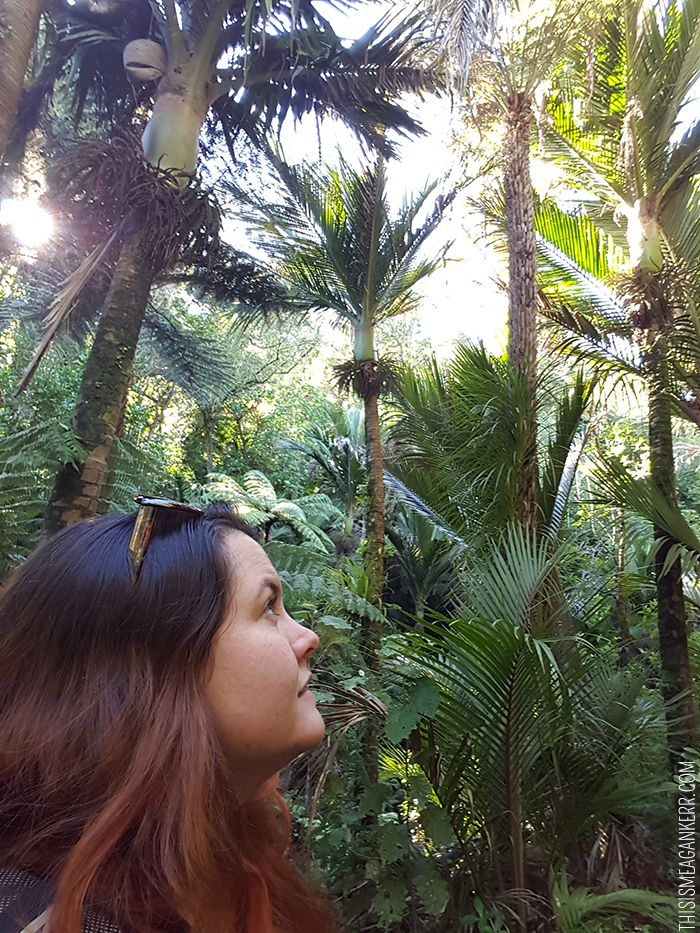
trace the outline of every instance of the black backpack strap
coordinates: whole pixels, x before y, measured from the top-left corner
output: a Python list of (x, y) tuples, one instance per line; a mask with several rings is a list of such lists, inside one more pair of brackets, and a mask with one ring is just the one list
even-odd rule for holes
[(13, 869), (0, 869), (0, 933), (39, 933), (47, 919), (46, 915), (53, 898), (53, 887), (48, 881), (30, 872)]

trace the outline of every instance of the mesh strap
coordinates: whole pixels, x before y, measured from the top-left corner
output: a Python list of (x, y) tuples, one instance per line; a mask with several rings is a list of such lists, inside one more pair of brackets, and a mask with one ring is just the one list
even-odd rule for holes
[[(53, 894), (53, 885), (31, 872), (14, 869), (0, 869), (0, 933), (40, 933), (47, 921)], [(83, 933), (121, 933), (118, 927), (108, 919), (86, 906), (83, 915)]]
[(0, 869), (0, 933), (38, 933), (46, 922), (48, 909), (52, 901), (53, 891), (51, 884), (33, 873), (10, 869)]

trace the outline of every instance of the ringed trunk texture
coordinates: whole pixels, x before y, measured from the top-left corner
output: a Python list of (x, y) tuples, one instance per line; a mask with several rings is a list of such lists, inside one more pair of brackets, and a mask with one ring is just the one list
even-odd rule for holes
[(36, 40), (41, 12), (44, 8), (44, 0), (0, 0), (0, 57), (2, 61), (0, 72), (0, 156), (3, 155), (12, 129), (31, 53)]
[(503, 170), (509, 262), (508, 356), (510, 365), (524, 385), (526, 397), (525, 430), (527, 440), (520, 469), (518, 488), (518, 519), (524, 526), (535, 527), (537, 522), (538, 483), (536, 397), (537, 330), (536, 323), (536, 273), (537, 263), (534, 218), (533, 190), (530, 177), (529, 154), (530, 127), (532, 120), (530, 101), (521, 94), (514, 94), (508, 102), (503, 143)]
[[(675, 542), (660, 528), (654, 528), (655, 539), (661, 543), (655, 557), (656, 585), (658, 609), (659, 648), (662, 671), (662, 693), (665, 700), (670, 702), (667, 712), (668, 739), (672, 771), (676, 762), (684, 756), (683, 749), (687, 746), (697, 747), (698, 734), (693, 702), (692, 673), (689, 656), (686, 614), (680, 558), (676, 559), (664, 574), (663, 569), (669, 551)], [(645, 356), (648, 389), (650, 470), (653, 482), (672, 506), (677, 505), (671, 411), (671, 402), (668, 390), (669, 383), (666, 338), (664, 334), (657, 331), (651, 338)]]
[(86, 451), (86, 459), (79, 471), (71, 464), (64, 464), (57, 477), (47, 514), (46, 531), (52, 533), (65, 526), (97, 514), (115, 434), (124, 412), (132, 377), (134, 356), (154, 275), (151, 265), (146, 257), (141, 232), (131, 232), (125, 237), (90, 354), (87, 360), (73, 416), (73, 425)]
[[(371, 601), (377, 606), (381, 605), (384, 583), (384, 539), (385, 535), (383, 463), (378, 406), (378, 390), (372, 387), (364, 397), (365, 433), (369, 494), (366, 561), (371, 584)], [(364, 619), (362, 636), (365, 661), (372, 674), (379, 679), (381, 673), (380, 652), (382, 640), (382, 623), (376, 620)], [(364, 756), (368, 779), (371, 784), (378, 782), (378, 756), (381, 725), (374, 717), (368, 720), (364, 745)], [(373, 359), (363, 362), (363, 367), (371, 367), (371, 373), (367, 373), (366, 383), (372, 384), (376, 379), (374, 371), (375, 365)]]

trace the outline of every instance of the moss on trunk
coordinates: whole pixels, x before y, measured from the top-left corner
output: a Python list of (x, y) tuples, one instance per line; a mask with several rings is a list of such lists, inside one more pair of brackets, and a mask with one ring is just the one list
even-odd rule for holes
[(73, 417), (73, 425), (86, 451), (86, 459), (79, 472), (72, 464), (64, 464), (57, 477), (47, 515), (46, 530), (51, 533), (64, 526), (97, 514), (109, 458), (116, 430), (124, 411), (133, 371), (133, 362), (153, 277), (153, 270), (146, 257), (141, 232), (132, 232), (125, 237), (90, 354), (85, 367)]
[[(668, 741), (672, 767), (683, 755), (683, 749), (687, 746), (697, 747), (697, 729), (694, 710), (692, 673), (689, 656), (686, 613), (680, 558), (673, 561), (667, 571), (663, 572), (667, 557), (675, 542), (661, 528), (654, 528), (654, 535), (658, 545), (655, 560), (659, 639), (659, 648), (662, 671), (662, 692), (667, 704)], [(644, 356), (648, 390), (650, 473), (653, 481), (670, 505), (676, 506), (675, 466), (672, 431), (671, 400), (668, 393), (669, 383), (666, 336), (657, 321), (649, 333)]]

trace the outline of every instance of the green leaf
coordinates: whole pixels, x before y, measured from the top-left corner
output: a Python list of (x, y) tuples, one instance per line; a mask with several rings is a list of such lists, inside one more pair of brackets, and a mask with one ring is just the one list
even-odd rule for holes
[(366, 788), (360, 799), (358, 809), (361, 815), (377, 814), (381, 812), (384, 804), (392, 794), (392, 789), (386, 784), (376, 783)]
[(314, 629), (319, 637), (321, 648), (325, 649), (337, 644), (346, 644), (349, 640), (349, 636), (347, 633), (352, 630), (351, 624), (344, 619), (337, 616), (329, 615), (324, 615), (314, 623)]
[(380, 889), (373, 899), (372, 908), (377, 914), (381, 926), (387, 928), (392, 924), (400, 921), (405, 914), (407, 893), (404, 883), (394, 879), (387, 879), (382, 882)]
[(407, 853), (409, 849), (409, 838), (408, 829), (405, 824), (388, 824), (381, 827), (377, 832), (379, 857), (383, 865), (391, 864), (396, 861)]
[(413, 688), (407, 701), (403, 707), (393, 707), (389, 712), (386, 724), (386, 736), (392, 743), (397, 744), (408, 736), (424, 716), (430, 718), (434, 717), (438, 709), (440, 697), (439, 685), (430, 677), (422, 677)]
[(432, 858), (426, 857), (419, 864), (419, 873), (415, 880), (415, 888), (426, 909), (431, 915), (438, 917), (442, 914), (449, 900), (449, 890), (447, 884), (440, 874)]
[(395, 707), (389, 710), (385, 726), (385, 730), (387, 737), (393, 744), (397, 744), (407, 737), (417, 725), (420, 719), (420, 715), (413, 710)]
[(420, 714), (429, 718), (434, 717), (438, 709), (440, 698), (440, 690), (438, 685), (431, 677), (423, 677), (417, 683), (412, 691), (408, 706), (409, 705), (417, 710)]
[(454, 841), (454, 837), (452, 827), (448, 813), (443, 808), (432, 803), (428, 803), (425, 807), (420, 809), (420, 822), (426, 835), (438, 846), (450, 846)]
[(323, 615), (318, 621), (327, 627), (342, 630), (352, 630), (351, 624), (346, 620), (337, 616), (329, 615)]

